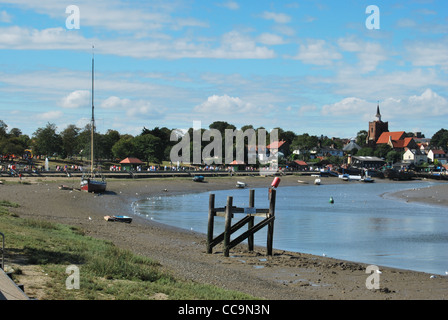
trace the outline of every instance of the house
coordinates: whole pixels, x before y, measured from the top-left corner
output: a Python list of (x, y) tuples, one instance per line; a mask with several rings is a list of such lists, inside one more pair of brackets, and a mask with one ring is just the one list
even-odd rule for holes
[(425, 152), (420, 149), (407, 149), (405, 153), (403, 155), (403, 161), (407, 163), (412, 163), (416, 165), (420, 165), (423, 163), (427, 162), (428, 157), (427, 156)]
[(349, 153), (353, 151), (355, 149), (360, 150), (362, 147), (357, 144), (354, 138), (352, 138), (348, 144), (343, 147), (343, 151)]
[(377, 157), (369, 156), (352, 156), (350, 162), (353, 167), (362, 168), (374, 168), (376, 169), (382, 167), (386, 162), (382, 159)]
[(383, 132), (378, 139), (376, 143), (377, 146), (382, 144), (386, 144), (393, 148), (394, 150), (399, 151), (403, 151), (407, 149), (415, 149), (419, 148), (415, 141), (412, 137), (406, 137), (404, 131), (400, 131), (398, 132)]
[(308, 168), (308, 164), (304, 161), (299, 160), (295, 160), (291, 165), (293, 167), (297, 168), (299, 170), (307, 170)]
[(344, 155), (344, 151), (338, 149), (325, 147), (320, 149), (319, 155), (325, 157), (333, 156), (337, 156), (341, 157)]
[(427, 157), (434, 163), (435, 159), (436, 160), (441, 164), (446, 164), (447, 162), (447, 157), (446, 153), (442, 150), (438, 149), (431, 149), (428, 153)]
[(269, 153), (269, 157), (275, 157), (282, 158), (288, 153), (286, 141), (282, 140), (278, 141), (275, 141), (270, 144), (266, 147), (268, 149)]

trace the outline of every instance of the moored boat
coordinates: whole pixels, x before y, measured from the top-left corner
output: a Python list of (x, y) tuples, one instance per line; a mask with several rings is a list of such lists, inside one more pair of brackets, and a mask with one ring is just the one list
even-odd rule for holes
[(200, 175), (196, 175), (193, 177), (193, 181), (198, 182), (203, 182), (204, 180), (204, 176)]
[(106, 186), (107, 184), (103, 176), (97, 180), (94, 170), (94, 141), (95, 131), (94, 108), (94, 59), (92, 56), (92, 106), (91, 131), (91, 143), (90, 148), (91, 164), (90, 173), (83, 174), (83, 176), (81, 180), (80, 187), (82, 191), (97, 193), (102, 193), (106, 191)]
[(107, 221), (118, 222), (130, 223), (132, 222), (132, 218), (128, 216), (120, 215), (116, 216), (106, 216), (103, 218)]

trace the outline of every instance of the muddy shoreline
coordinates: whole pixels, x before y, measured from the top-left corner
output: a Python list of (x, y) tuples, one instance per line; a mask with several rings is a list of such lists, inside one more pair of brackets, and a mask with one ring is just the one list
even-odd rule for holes
[[(266, 249), (257, 247), (254, 252), (248, 252), (246, 246), (238, 246), (231, 250), (229, 259), (224, 257), (220, 246), (215, 247), (213, 254), (206, 254), (206, 235), (159, 224), (136, 216), (131, 224), (112, 223), (104, 220), (104, 215), (132, 213), (131, 203), (147, 197), (230, 189), (234, 188), (237, 180), (248, 183), (249, 187), (269, 187), (273, 177), (239, 177), (207, 178), (205, 183), (196, 183), (187, 178), (174, 178), (122, 180), (108, 180), (108, 192), (102, 195), (89, 194), (73, 190), (59, 190), (60, 183), (77, 188), (80, 182), (76, 179), (59, 179), (52, 178), (28, 179), (19, 184), (17, 179), (2, 179), (5, 183), (0, 186), (0, 199), (19, 203), (21, 207), (11, 209), (21, 217), (47, 220), (82, 227), (90, 236), (111, 241), (120, 247), (129, 249), (138, 254), (146, 255), (159, 262), (169, 272), (183, 279), (216, 285), (224, 288), (241, 291), (263, 299), (272, 300), (398, 300), (409, 299), (436, 300), (448, 298), (448, 277), (440, 276), (433, 277), (429, 274), (380, 266), (380, 289), (367, 289), (366, 282), (368, 275), (365, 264), (300, 253), (275, 250), (273, 256), (265, 256)], [(448, 184), (433, 187), (434, 198), (428, 197), (430, 190), (408, 190), (392, 195), (407, 200), (447, 205)], [(287, 176), (282, 178), (281, 186), (298, 184), (298, 179), (312, 184), (314, 177)], [(338, 178), (322, 178), (323, 183), (342, 183)], [(20, 282), (33, 281), (24, 274)], [(376, 183), (390, 182), (381, 179)]]

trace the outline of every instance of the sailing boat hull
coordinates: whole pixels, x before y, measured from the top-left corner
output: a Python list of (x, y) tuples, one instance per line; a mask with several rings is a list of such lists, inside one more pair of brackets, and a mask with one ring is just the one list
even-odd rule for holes
[(105, 181), (101, 181), (89, 179), (85, 180), (84, 179), (81, 183), (81, 190), (84, 191), (94, 193), (102, 193), (106, 191), (106, 183)]

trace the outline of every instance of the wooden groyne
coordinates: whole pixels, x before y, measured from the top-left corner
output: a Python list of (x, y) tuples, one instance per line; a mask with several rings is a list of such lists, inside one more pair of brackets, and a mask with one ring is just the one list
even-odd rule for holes
[[(228, 257), (230, 249), (247, 239), (248, 241), (248, 250), (253, 252), (254, 246), (254, 234), (266, 226), (268, 226), (267, 237), (267, 255), (272, 255), (273, 245), (273, 235), (275, 215), (275, 209), (276, 189), (271, 187), (269, 190), (269, 208), (255, 208), (254, 198), (255, 194), (255, 190), (250, 190), (249, 203), (249, 207), (244, 208), (233, 206), (233, 197), (229, 196), (225, 207), (215, 207), (215, 194), (210, 194), (209, 201), (208, 227), (207, 236), (207, 253), (211, 254), (214, 247), (223, 241), (224, 252), (224, 256)], [(215, 216), (225, 217), (225, 231), (213, 238), (214, 228), (214, 220)], [(247, 224), (249, 229), (233, 240), (230, 239), (232, 234)], [(235, 214), (244, 214), (247, 215), (232, 226), (232, 219)], [(254, 226), (254, 217), (256, 216), (265, 218)]]

